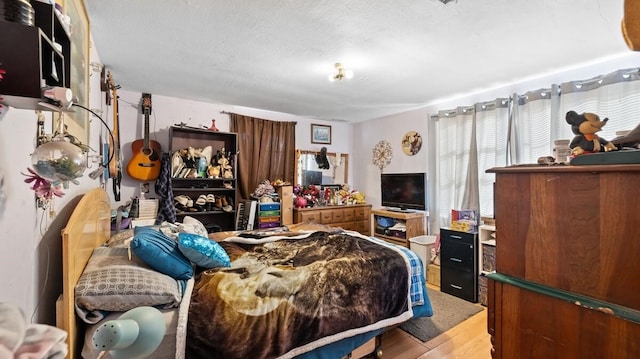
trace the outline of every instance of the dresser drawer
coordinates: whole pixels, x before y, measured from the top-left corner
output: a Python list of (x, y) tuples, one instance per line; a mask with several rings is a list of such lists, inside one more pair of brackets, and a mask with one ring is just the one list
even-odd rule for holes
[(371, 235), (370, 230), (369, 221), (354, 221), (353, 224), (353, 229), (356, 231), (361, 233), (365, 235)]
[(271, 211), (275, 210), (279, 211), (280, 209), (280, 203), (260, 203), (259, 206), (259, 211)]
[(441, 270), (441, 291), (472, 302), (477, 302), (477, 276), (474, 272), (463, 271), (442, 267)]
[(354, 220), (361, 220), (368, 219), (370, 215), (370, 207), (356, 207), (354, 210)]
[(349, 209), (344, 209), (343, 211), (344, 219), (342, 219), (346, 222), (350, 222), (353, 221), (355, 216), (353, 207)]
[(342, 209), (332, 210), (333, 214), (332, 213), (333, 218), (333, 222), (343, 222), (344, 220), (344, 213)]
[(320, 220), (320, 211), (306, 211), (304, 212), (299, 212), (299, 219), (297, 223), (310, 222), (317, 223), (321, 223)]
[(475, 251), (473, 245), (456, 241), (441, 241), (441, 247), (440, 251), (441, 255), (441, 265), (444, 267), (449, 267), (463, 271), (472, 272), (475, 267)]
[(441, 238), (441, 242), (447, 241), (458, 242), (474, 245), (475, 243), (476, 233), (462, 232), (445, 229), (441, 229), (440, 232)]
[(324, 224), (330, 224), (334, 222), (333, 217), (333, 211), (325, 210), (324, 210), (320, 212), (321, 219), (321, 223)]

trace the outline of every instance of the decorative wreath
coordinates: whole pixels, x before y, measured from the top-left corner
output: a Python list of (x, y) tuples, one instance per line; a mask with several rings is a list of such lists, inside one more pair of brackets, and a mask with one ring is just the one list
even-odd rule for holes
[(373, 149), (373, 164), (380, 168), (382, 172), (383, 168), (390, 164), (393, 154), (392, 150), (391, 145), (388, 141), (382, 140), (376, 144), (376, 145)]

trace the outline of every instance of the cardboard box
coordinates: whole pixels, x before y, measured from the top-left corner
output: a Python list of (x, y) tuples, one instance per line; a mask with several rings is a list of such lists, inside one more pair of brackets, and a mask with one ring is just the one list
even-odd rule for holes
[(452, 209), (451, 214), (450, 229), (457, 231), (466, 232), (477, 232), (479, 223), (478, 216), (478, 212), (474, 210), (467, 209), (463, 210), (458, 210)]
[(429, 264), (427, 268), (427, 282), (432, 285), (439, 287), (440, 287), (440, 266), (433, 264)]

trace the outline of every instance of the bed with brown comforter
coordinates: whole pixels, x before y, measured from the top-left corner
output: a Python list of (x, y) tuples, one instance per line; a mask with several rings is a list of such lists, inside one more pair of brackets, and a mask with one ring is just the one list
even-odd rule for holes
[[(423, 266), (416, 254), (407, 249), (353, 232), (334, 231), (326, 228), (303, 228), (294, 225), (289, 236), (249, 238), (239, 236), (248, 233), (227, 233), (221, 244), (232, 261), (230, 267), (208, 270), (197, 270), (196, 280), (190, 279), (185, 289), (178, 281), (131, 260), (123, 264), (89, 270), (90, 262), (103, 256), (126, 257), (128, 251), (120, 246), (127, 242), (123, 232), (109, 237), (109, 200), (103, 190), (96, 189), (82, 198), (63, 233), (64, 292), (60, 302), (64, 319), (60, 326), (69, 333), (71, 358), (77, 355), (75, 343), (84, 342), (83, 357), (97, 357), (101, 355), (91, 344), (92, 332), (105, 321), (119, 317), (122, 312), (103, 312), (105, 318), (94, 324), (88, 324), (86, 333), (78, 335), (75, 324), (79, 316), (76, 305), (82, 301), (77, 292), (81, 277), (90, 278), (93, 270), (120, 273), (114, 278), (124, 281), (135, 273), (140, 277), (135, 293), (119, 293), (117, 303), (137, 307), (139, 302), (150, 298), (142, 293), (155, 293), (152, 298), (176, 298), (163, 292), (161, 296), (145, 277), (163, 278), (169, 287), (182, 293), (175, 308), (162, 309), (167, 327), (165, 338), (151, 358), (274, 358), (331, 359), (341, 358), (391, 326), (417, 316), (431, 316), (432, 312), (425, 288)], [(96, 291), (93, 300), (111, 303), (112, 295), (102, 296)]]
[(398, 249), (385, 246), (353, 233), (320, 231), (293, 237), (280, 237), (254, 238), (232, 237), (220, 242), (232, 260), (231, 267), (203, 271), (198, 274), (191, 299), (187, 340), (187, 358), (289, 358), (342, 338), (408, 320), (412, 315), (409, 293), (410, 280), (407, 261)]

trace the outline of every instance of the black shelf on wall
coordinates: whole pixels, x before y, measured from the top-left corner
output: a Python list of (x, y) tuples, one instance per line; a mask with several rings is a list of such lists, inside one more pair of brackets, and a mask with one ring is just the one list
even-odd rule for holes
[(17, 108), (28, 109), (47, 109), (37, 104), (42, 101), (42, 87), (61, 87), (70, 88), (71, 56), (71, 47), (70, 36), (63, 26), (61, 20), (55, 11), (53, 5), (40, 2), (34, 0), (31, 4), (35, 12), (35, 27), (15, 22), (0, 20), (0, 50), (0, 63), (6, 72), (4, 78), (0, 83), (0, 92), (3, 104)]

